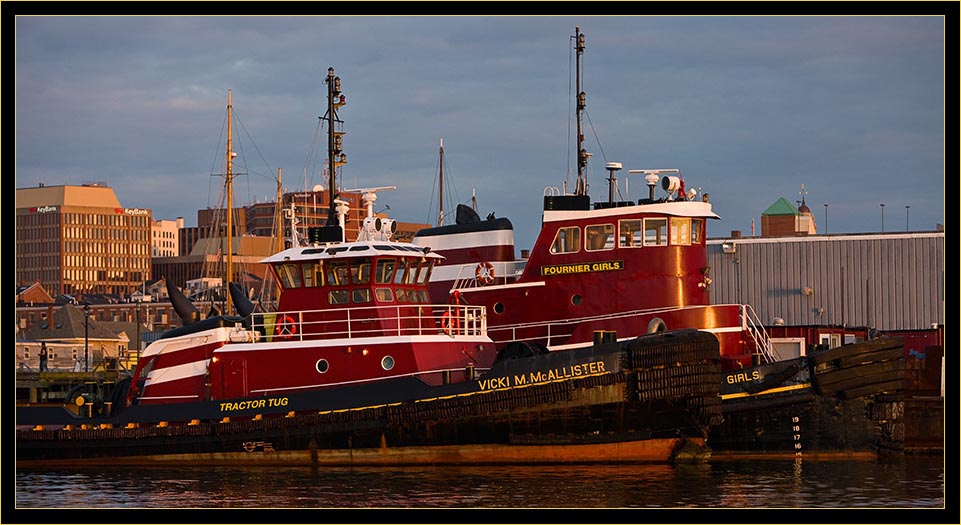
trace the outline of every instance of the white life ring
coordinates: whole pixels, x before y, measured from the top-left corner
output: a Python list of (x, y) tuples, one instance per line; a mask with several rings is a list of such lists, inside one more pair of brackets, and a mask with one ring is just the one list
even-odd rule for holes
[(482, 285), (488, 285), (494, 283), (495, 274), (493, 265), (489, 262), (483, 262), (478, 264), (475, 270), (475, 280)]

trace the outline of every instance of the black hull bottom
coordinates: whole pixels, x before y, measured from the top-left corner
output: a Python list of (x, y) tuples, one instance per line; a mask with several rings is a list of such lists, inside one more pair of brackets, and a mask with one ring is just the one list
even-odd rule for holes
[(873, 457), (903, 451), (905, 438), (903, 389), (905, 385), (904, 351), (901, 339), (883, 339), (860, 344), (844, 346), (797, 359), (726, 374), (726, 384), (722, 390), (724, 423), (712, 429), (709, 440), (714, 456), (819, 457)]
[(840, 399), (808, 392), (794, 394), (791, 401), (764, 408), (750, 408), (742, 410), (733, 403), (724, 407), (725, 422), (712, 430), (709, 441), (715, 457), (731, 456), (808, 457), (871, 457), (900, 451), (905, 428), (901, 419), (904, 404), (895, 395), (890, 398), (869, 396), (852, 399)]

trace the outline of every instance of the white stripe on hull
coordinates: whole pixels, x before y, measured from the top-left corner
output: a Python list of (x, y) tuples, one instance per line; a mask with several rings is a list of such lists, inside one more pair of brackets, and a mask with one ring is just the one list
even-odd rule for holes
[(209, 359), (204, 359), (198, 361), (151, 370), (146, 379), (145, 387), (155, 386), (169, 382), (199, 376), (205, 374), (209, 363)]
[(227, 340), (228, 334), (228, 329), (223, 327), (219, 327), (208, 330), (172, 338), (158, 340), (150, 344), (144, 351), (141, 357), (144, 358), (159, 354), (163, 354), (168, 355), (173, 352), (192, 349), (201, 346)]
[(494, 230), (490, 231), (459, 233), (420, 237), (416, 237), (412, 240), (413, 244), (421, 246), (430, 246), (433, 252), (448, 250), (474, 248), (481, 246), (509, 246), (513, 248), (514, 238), (512, 230)]

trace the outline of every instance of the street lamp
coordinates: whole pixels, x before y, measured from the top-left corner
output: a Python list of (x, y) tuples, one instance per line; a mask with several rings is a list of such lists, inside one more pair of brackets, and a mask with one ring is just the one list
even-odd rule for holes
[(85, 304), (83, 309), (84, 313), (84, 332), (85, 350), (84, 354), (85, 358), (85, 372), (89, 372), (89, 326), (90, 306), (89, 304)]
[(829, 204), (828, 203), (824, 203), (824, 213), (825, 217), (824, 222), (824, 233), (827, 234), (828, 232), (828, 208)]
[(136, 337), (137, 350), (136, 353), (137, 357), (136, 362), (139, 362), (139, 356), (141, 341), (141, 337), (140, 333), (141, 329), (141, 300), (138, 299), (136, 302), (136, 324), (137, 322)]
[(881, 211), (881, 231), (883, 234), (884, 230), (884, 209), (885, 205), (884, 203), (880, 203)]

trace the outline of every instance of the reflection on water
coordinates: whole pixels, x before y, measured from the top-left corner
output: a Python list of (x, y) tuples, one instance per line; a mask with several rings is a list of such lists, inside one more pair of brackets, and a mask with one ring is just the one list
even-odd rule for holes
[(850, 507), (879, 508), (939, 508), (944, 506), (944, 458), (908, 457), (879, 461), (720, 461), (698, 465), (674, 467), (661, 465), (426, 467), (394, 468), (142, 468), (107, 471), (101, 469), (22, 469), (17, 472), (16, 508), (28, 508), (396, 508), (615, 508), (660, 507), (712, 508), (731, 507), (767, 508)]

